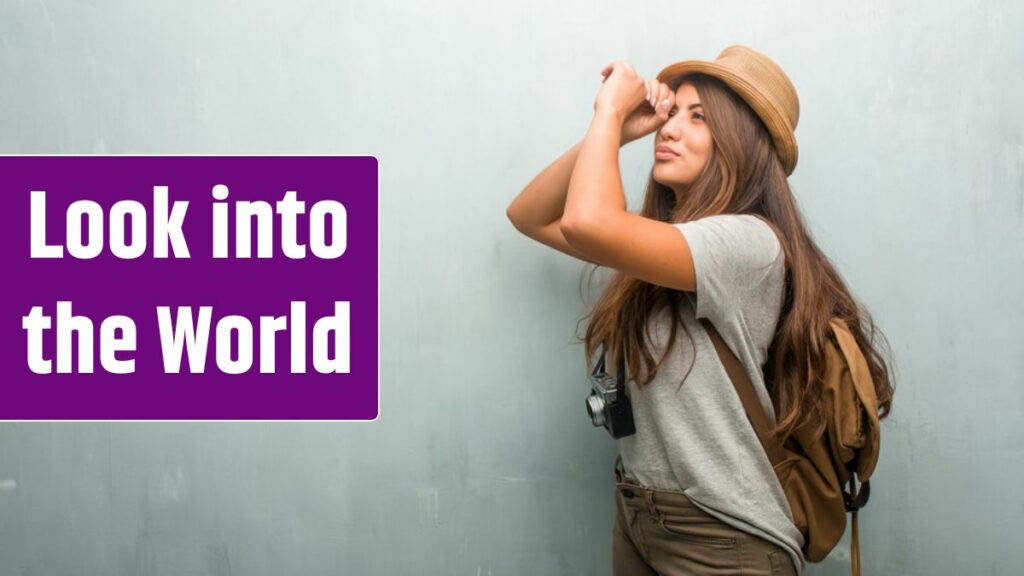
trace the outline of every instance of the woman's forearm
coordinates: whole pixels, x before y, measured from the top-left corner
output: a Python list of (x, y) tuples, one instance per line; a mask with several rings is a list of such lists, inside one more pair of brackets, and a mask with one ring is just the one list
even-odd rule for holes
[(561, 218), (565, 205), (569, 183), (582, 141), (568, 150), (531, 180), (507, 208), (507, 215), (517, 229), (523, 231), (547, 225)]
[(609, 213), (626, 211), (626, 206), (618, 163), (618, 153), (620, 145), (621, 117), (612, 111), (598, 110), (585, 137), (579, 146), (578, 158), (570, 178), (570, 184), (564, 208), (563, 227), (598, 225)]

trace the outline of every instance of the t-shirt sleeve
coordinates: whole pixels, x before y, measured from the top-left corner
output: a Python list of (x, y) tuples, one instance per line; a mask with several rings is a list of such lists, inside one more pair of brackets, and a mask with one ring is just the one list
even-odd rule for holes
[(772, 228), (758, 217), (747, 214), (719, 214), (673, 225), (685, 236), (692, 255), (697, 283), (695, 313), (698, 318), (721, 319), (740, 314), (763, 287), (764, 281), (782, 256), (782, 247)]

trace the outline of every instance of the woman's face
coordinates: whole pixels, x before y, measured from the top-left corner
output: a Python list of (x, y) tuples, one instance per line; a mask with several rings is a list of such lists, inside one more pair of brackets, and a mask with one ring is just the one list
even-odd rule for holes
[(697, 90), (692, 84), (684, 83), (674, 93), (675, 100), (668, 119), (656, 133), (655, 142), (655, 162), (653, 168), (653, 176), (656, 181), (675, 190), (678, 194), (692, 183), (702, 171), (710, 158), (713, 142), (710, 129), (706, 122)]

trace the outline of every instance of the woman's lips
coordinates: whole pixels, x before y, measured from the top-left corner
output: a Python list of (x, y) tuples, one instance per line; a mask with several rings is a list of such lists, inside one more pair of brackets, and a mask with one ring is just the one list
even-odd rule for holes
[(667, 148), (663, 147), (657, 147), (655, 157), (659, 160), (669, 160), (678, 157), (679, 155), (673, 151)]

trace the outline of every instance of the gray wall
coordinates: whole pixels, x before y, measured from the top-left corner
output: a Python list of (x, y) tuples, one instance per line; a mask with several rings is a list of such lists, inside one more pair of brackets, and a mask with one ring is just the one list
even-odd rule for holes
[[(583, 354), (574, 340), (575, 322), (586, 310), (577, 290), (582, 264), (520, 236), (505, 218), (504, 207), (533, 175), (584, 134), (605, 63), (626, 58), (646, 77), (678, 58), (713, 59), (726, 44), (745, 43), (767, 52), (787, 70), (801, 94), (800, 162), (790, 182), (819, 242), (888, 337), (898, 362), (895, 414), (888, 420), (872, 503), (861, 517), (866, 574), (1016, 574), (1023, 560), (1024, 492), (1022, 302), (1024, 261), (1024, 3), (1008, 1), (740, 3), (511, 2), (502, 4), (303, 0), (261, 1), (0, 0), (0, 153), (367, 153), (380, 157), (382, 208), (382, 416), (373, 423), (0, 423), (0, 575), (368, 574), (537, 575), (608, 574), (614, 440), (585, 420)], [(651, 161), (650, 136), (622, 151), (623, 181), (634, 208)], [(845, 544), (810, 574), (844, 574), (849, 569)]]

